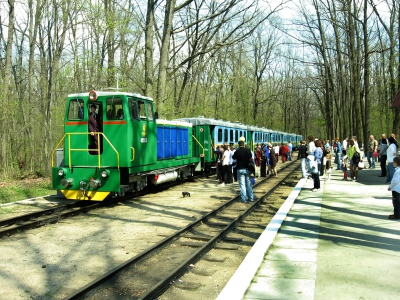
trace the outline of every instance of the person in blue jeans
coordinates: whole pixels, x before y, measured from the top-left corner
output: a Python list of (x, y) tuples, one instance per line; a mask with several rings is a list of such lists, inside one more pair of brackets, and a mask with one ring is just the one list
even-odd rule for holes
[(393, 160), (397, 155), (397, 147), (395, 143), (395, 139), (392, 137), (388, 138), (389, 146), (387, 150), (387, 164), (388, 162), (387, 169), (387, 176), (386, 183), (390, 183), (394, 174), (394, 169)]
[(250, 172), (248, 169), (248, 164), (252, 159), (252, 155), (250, 149), (244, 147), (244, 141), (239, 140), (239, 148), (234, 152), (233, 159), (237, 159), (237, 174), (241, 197), (241, 203), (247, 203), (247, 198), (250, 202), (254, 201), (253, 191), (250, 179)]
[(342, 145), (341, 145), (339, 137), (338, 136), (335, 140), (335, 142), (336, 146), (334, 147), (335, 157), (335, 162), (337, 165), (337, 170), (342, 170), (341, 159), (340, 157), (343, 149), (342, 150)]
[(300, 160), (302, 173), (302, 178), (306, 178), (307, 176), (306, 164), (307, 154), (307, 148), (306, 143), (303, 139), (300, 143), (298, 156), (298, 160)]
[(311, 174), (313, 179), (314, 185), (312, 191), (315, 192), (320, 191), (320, 177), (319, 179), (321, 169), (322, 157), (323, 159), (322, 143), (319, 139), (315, 143), (316, 147), (315, 150), (309, 155), (313, 155), (318, 166), (318, 173), (315, 173)]
[(289, 151), (287, 154), (287, 157), (288, 161), (292, 161), (292, 158), (293, 146), (290, 140), (288, 144), (288, 146), (287, 144)]

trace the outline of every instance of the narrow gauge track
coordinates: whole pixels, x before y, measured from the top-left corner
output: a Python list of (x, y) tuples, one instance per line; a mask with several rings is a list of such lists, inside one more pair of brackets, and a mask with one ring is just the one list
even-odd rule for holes
[[(214, 248), (233, 250), (239, 248), (225, 242), (241, 243), (241, 238), (227, 236), (237, 227), (259, 227), (260, 225), (253, 223), (260, 218), (248, 217), (252, 212), (256, 214), (268, 211), (275, 214), (276, 210), (272, 211), (268, 204), (267, 196), (271, 195), (276, 189), (285, 184), (284, 181), (299, 167), (299, 163), (294, 162), (288, 164), (280, 170), (279, 180), (263, 180), (254, 187), (254, 194), (257, 200), (250, 205), (237, 202), (240, 196), (233, 198), (211, 212), (196, 220), (190, 224), (141, 253), (132, 258), (63, 299), (155, 299), (171, 286), (172, 282), (186, 273), (194, 263)], [(179, 253), (178, 257), (172, 257), (177, 245), (187, 246)], [(206, 240), (202, 243), (191, 242), (187, 240)]]
[(151, 191), (147, 188), (134, 194), (128, 194), (124, 196), (112, 198), (105, 201), (98, 202), (88, 201), (75, 201), (71, 200), (71, 203), (65, 205), (61, 205), (53, 208), (34, 212), (2, 220), (0, 220), (0, 238), (4, 236), (9, 236), (27, 230), (58, 222), (67, 218), (79, 215), (101, 207), (110, 206), (122, 201), (130, 200), (134, 197), (140, 196), (149, 193), (156, 193), (191, 180), (198, 178), (209, 176), (211, 174), (204, 174), (188, 178), (183, 180), (179, 180), (158, 186)]

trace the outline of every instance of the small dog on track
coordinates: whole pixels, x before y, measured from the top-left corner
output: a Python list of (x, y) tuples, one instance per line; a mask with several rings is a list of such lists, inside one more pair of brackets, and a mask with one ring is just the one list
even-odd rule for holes
[(185, 197), (187, 196), (190, 197), (190, 193), (188, 192), (182, 192), (182, 196)]

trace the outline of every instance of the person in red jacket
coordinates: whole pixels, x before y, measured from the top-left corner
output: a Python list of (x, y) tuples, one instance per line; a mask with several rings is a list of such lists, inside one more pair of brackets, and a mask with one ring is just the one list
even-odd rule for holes
[(287, 153), (288, 155), (289, 150), (288, 146), (285, 144), (283, 142), (280, 148), (280, 151), (279, 151), (282, 157), (282, 163), (286, 162), (287, 158)]

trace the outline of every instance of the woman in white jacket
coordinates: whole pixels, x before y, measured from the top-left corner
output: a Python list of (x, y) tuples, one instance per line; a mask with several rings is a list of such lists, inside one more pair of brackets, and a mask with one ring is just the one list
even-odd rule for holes
[(309, 142), (308, 146), (308, 150), (307, 153), (309, 154), (314, 152), (316, 148), (315, 144), (314, 140), (315, 142), (315, 138), (312, 136), (308, 136), (308, 138), (307, 138)]

